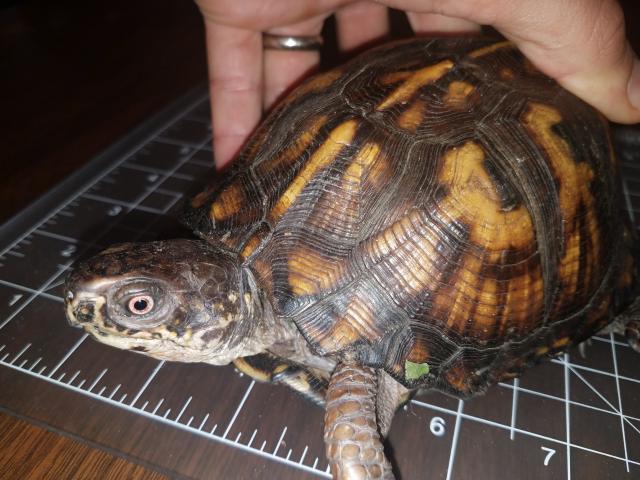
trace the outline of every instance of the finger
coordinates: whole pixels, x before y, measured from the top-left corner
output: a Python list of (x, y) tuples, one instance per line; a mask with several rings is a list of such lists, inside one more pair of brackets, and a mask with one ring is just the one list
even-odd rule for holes
[[(320, 51), (294, 51), (266, 49), (264, 53), (264, 96), (263, 105), (266, 110), (299, 80), (307, 75), (318, 65), (320, 58)], [(287, 26), (270, 29), (268, 33), (277, 35), (310, 36), (319, 35), (322, 29), (323, 22), (327, 15), (323, 14), (302, 22)]]
[(555, 16), (549, 20), (554, 23), (550, 28), (549, 35), (555, 35), (556, 39), (545, 37), (539, 38), (539, 33), (530, 31), (523, 34), (505, 29), (504, 34), (515, 41), (526, 56), (540, 69), (557, 80), (560, 84), (598, 109), (611, 120), (623, 123), (640, 122), (640, 98), (636, 97), (634, 106), (632, 92), (634, 81), (640, 83), (640, 69), (636, 68), (634, 80), (634, 66), (638, 61), (626, 38), (623, 12), (615, 1), (591, 0), (584, 3), (585, 7), (579, 11), (573, 12), (575, 16), (570, 28)]
[[(623, 13), (616, 0), (539, 0), (535, 2), (521, 0), (379, 0), (387, 5), (421, 13), (437, 13), (493, 26), (515, 43), (539, 69), (556, 79), (559, 83), (597, 108), (613, 121), (631, 123), (640, 121), (640, 66), (633, 68), (639, 63), (625, 37)], [(634, 106), (632, 99), (639, 104)]]
[(205, 19), (207, 51), (209, 70), (209, 80), (212, 116), (214, 160), (219, 169), (229, 163), (255, 127), (261, 117), (262, 87), (262, 38), (259, 32), (220, 25)]
[(387, 8), (383, 5), (373, 3), (366, 1), (362, 1), (347, 5), (336, 12), (336, 22), (338, 42), (339, 49), (344, 52), (358, 48), (378, 39), (385, 37), (389, 34), (389, 24)]
[(415, 13), (409, 12), (407, 16), (414, 33), (428, 33), (432, 34), (443, 33), (468, 33), (480, 31), (480, 25), (474, 22), (465, 19), (452, 17), (433, 13)]

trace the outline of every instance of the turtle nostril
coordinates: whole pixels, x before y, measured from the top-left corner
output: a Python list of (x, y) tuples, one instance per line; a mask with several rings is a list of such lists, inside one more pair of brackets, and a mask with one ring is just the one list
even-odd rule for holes
[(75, 317), (78, 323), (83, 323), (92, 322), (94, 315), (94, 304), (90, 303), (83, 302), (78, 305), (74, 311)]

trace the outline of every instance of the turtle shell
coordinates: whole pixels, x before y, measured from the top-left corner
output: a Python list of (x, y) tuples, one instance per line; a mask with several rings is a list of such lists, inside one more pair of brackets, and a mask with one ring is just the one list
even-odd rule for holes
[[(343, 67), (317, 76), (299, 87), (274, 110), (250, 140), (221, 185), (210, 188), (193, 199), (186, 215), (188, 224), (202, 237), (235, 252), (271, 301), (275, 314), (292, 320), (317, 353), (382, 368), (408, 387), (431, 387), (462, 395), (477, 393), (491, 383), (514, 374), (536, 359), (582, 341), (608, 323), (632, 279), (619, 207), (616, 166), (606, 121), (593, 109), (534, 68), (512, 44), (483, 38), (467, 39), (417, 39), (372, 50)], [(406, 365), (422, 364), (420, 376), (408, 375)]]

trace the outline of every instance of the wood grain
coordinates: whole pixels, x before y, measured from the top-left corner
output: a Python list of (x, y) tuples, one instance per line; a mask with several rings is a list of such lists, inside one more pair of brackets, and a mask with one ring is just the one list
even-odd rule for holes
[(2, 438), (2, 449), (0, 449), (0, 478), (9, 479), (35, 480), (71, 478), (80, 479), (98, 478), (106, 480), (127, 478), (141, 480), (163, 480), (169, 477), (100, 450), (24, 421), (0, 411), (0, 438)]
[(206, 81), (206, 67), (202, 21), (194, 3), (187, 1), (164, 2), (115, 0), (108, 2), (86, 2), (66, 0), (53, 4), (39, 0), (34, 0), (0, 10), (0, 95), (2, 106), (0, 118), (0, 144), (2, 148), (0, 167), (0, 222), (4, 221), (81, 166), (140, 123), (194, 86)]

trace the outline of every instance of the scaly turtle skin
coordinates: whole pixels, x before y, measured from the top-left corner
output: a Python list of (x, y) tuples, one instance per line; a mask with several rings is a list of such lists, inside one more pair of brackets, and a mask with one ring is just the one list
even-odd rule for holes
[(259, 128), (221, 184), (210, 187), (192, 200), (184, 219), (201, 239), (119, 245), (78, 266), (68, 279), (66, 308), (70, 323), (82, 326), (99, 341), (165, 359), (223, 364), (235, 361), (237, 368), (261, 380), (280, 381), (320, 403), (326, 398), (325, 442), (335, 477), (344, 479), (393, 477), (381, 443), (396, 409), (416, 389), (435, 389), (465, 398), (481, 392), (499, 380), (512, 377), (540, 359), (577, 344), (603, 328), (617, 316), (638, 325), (638, 305), (625, 313), (635, 287), (635, 264), (629, 252), (631, 235), (620, 214), (616, 165), (606, 122), (597, 112), (533, 68), (510, 43), (480, 39), (417, 40), (384, 46), (361, 56), (344, 67), (317, 76), (294, 91)]

